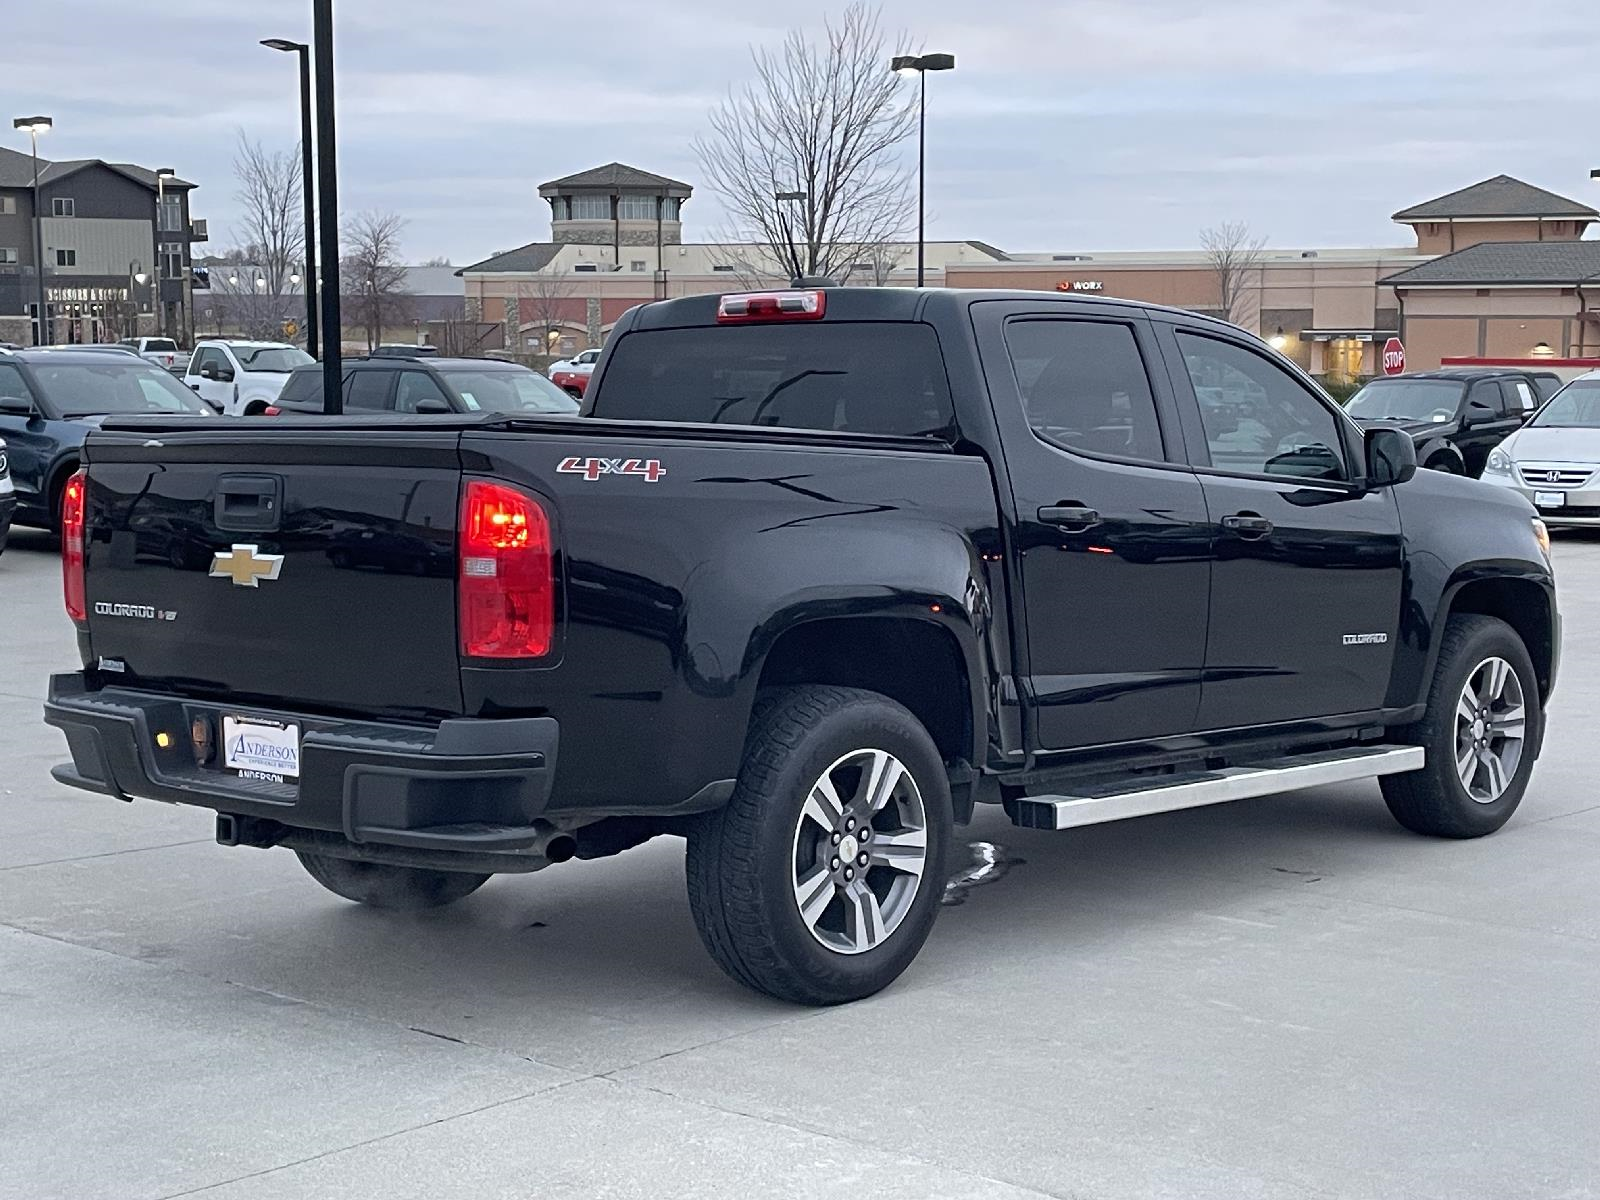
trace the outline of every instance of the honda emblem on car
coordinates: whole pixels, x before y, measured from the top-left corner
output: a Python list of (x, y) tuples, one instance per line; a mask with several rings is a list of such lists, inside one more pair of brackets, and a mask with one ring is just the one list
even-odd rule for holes
[(216, 551), (209, 574), (212, 577), (231, 579), (235, 586), (257, 588), (260, 580), (274, 581), (278, 580), (285, 556), (278, 554), (261, 554), (256, 544), (234, 544), (228, 551)]

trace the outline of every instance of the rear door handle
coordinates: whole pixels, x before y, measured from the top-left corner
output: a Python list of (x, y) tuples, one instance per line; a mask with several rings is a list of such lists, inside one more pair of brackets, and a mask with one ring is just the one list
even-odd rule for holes
[(1271, 521), (1254, 513), (1244, 512), (1224, 517), (1220, 522), (1223, 528), (1245, 540), (1259, 540), (1270, 534), (1274, 528)]
[(213, 513), (214, 523), (219, 530), (234, 532), (273, 532), (279, 529), (282, 505), (282, 481), (280, 477), (260, 475), (224, 475), (219, 479), (216, 489)]
[(1038, 508), (1038, 517), (1040, 521), (1065, 527), (1075, 531), (1085, 530), (1099, 524), (1101, 520), (1099, 513), (1095, 509), (1074, 505), (1054, 505)]

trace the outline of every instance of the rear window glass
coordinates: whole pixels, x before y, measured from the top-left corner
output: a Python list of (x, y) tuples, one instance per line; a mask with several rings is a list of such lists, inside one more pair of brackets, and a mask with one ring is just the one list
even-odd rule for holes
[(834, 323), (820, 322), (639, 331), (625, 335), (613, 349), (590, 414), (596, 417), (657, 421), (735, 424), (912, 436), (946, 436), (954, 431), (953, 411), (939, 344), (930, 326), (913, 323)]
[(145, 342), (145, 351), (150, 352), (176, 352), (178, 348), (173, 340), (162, 338), (147, 338)]
[(323, 395), (323, 371), (320, 365), (314, 369), (296, 370), (291, 373), (280, 394), (280, 398), (288, 401), (321, 403)]

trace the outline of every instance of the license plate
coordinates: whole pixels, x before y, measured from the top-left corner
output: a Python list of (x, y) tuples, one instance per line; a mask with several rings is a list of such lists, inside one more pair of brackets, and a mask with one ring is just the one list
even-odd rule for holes
[(295, 725), (243, 716), (224, 715), (223, 722), (224, 767), (242, 777), (281, 782), (298, 778), (299, 728)]
[(1566, 497), (1563, 492), (1535, 492), (1535, 506), (1541, 508), (1555, 508), (1564, 506)]

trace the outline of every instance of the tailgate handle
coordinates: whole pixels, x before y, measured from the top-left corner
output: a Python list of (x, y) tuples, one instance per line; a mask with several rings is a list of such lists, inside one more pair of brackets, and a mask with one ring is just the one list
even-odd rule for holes
[(269, 532), (278, 530), (282, 505), (282, 481), (280, 477), (267, 475), (224, 475), (218, 481), (214, 504), (214, 524), (220, 530), (236, 532)]

